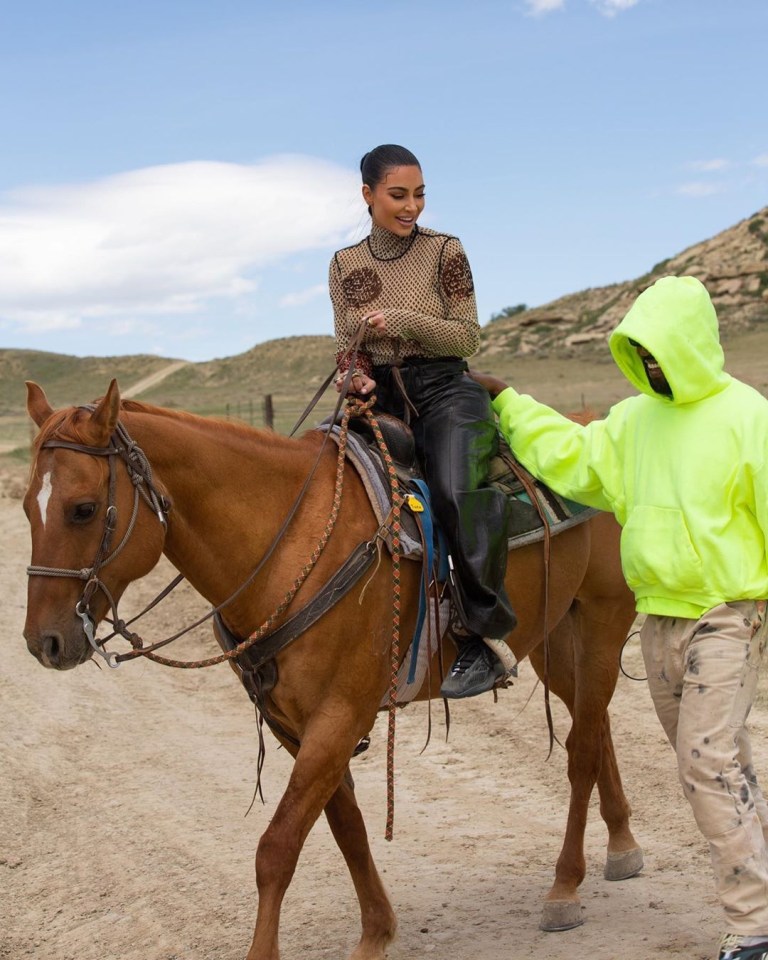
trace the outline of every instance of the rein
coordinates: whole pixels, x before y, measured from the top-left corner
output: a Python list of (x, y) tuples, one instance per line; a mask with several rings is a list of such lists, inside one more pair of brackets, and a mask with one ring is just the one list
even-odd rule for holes
[[(31, 565), (26, 569), (29, 576), (70, 577), (84, 580), (86, 584), (75, 608), (90, 646), (113, 668), (118, 668), (121, 662), (141, 656), (165, 666), (185, 668), (203, 668), (235, 659), (269, 634), (293, 600), (318, 560), (334, 529), (340, 510), (349, 421), (352, 416), (367, 416), (384, 460), (391, 488), (392, 508), (389, 517), (365, 547), (380, 549), (388, 533), (391, 539), (392, 565), (392, 632), (388, 705), (387, 766), (387, 811), (385, 839), (392, 840), (394, 813), (394, 753), (398, 671), (400, 656), (400, 518), (403, 499), (396, 469), (373, 411), (375, 395), (366, 400), (348, 399), (340, 429), (333, 504), (326, 528), (307, 562), (277, 608), (249, 637), (220, 655), (197, 661), (178, 661), (161, 656), (154, 652), (218, 613), (249, 585), (273, 553), (298, 509), (319, 462), (331, 432), (326, 433), (317, 458), (297, 498), (268, 550), (252, 573), (226, 601), (180, 632), (145, 648), (142, 638), (127, 630), (127, 624), (119, 618), (116, 602), (98, 574), (122, 552), (134, 531), (141, 497), (145, 500), (166, 530), (169, 502), (154, 486), (149, 463), (144, 453), (129, 436), (124, 426), (119, 423), (108, 447), (98, 448), (63, 440), (50, 440), (42, 443), (42, 448), (58, 448), (109, 459), (108, 502), (103, 533), (91, 567), (76, 569)], [(117, 524), (116, 485), (116, 461), (118, 457), (123, 461), (135, 489), (132, 515), (118, 547), (109, 552)], [(114, 633), (102, 640), (97, 639), (89, 604), (98, 588), (105, 594), (112, 612)], [(103, 644), (117, 633), (129, 641), (135, 649), (122, 655), (106, 651)], [(132, 622), (145, 614), (171, 591), (183, 577), (177, 576)], [(337, 408), (343, 403), (354, 368), (350, 366)]]
[[(192, 668), (209, 666), (221, 662), (223, 658), (210, 658), (204, 661), (190, 662), (168, 660), (154, 655), (154, 651), (172, 642), (218, 614), (239, 596), (250, 585), (269, 559), (285, 534), (303, 499), (320, 462), (330, 435), (329, 431), (324, 438), (314, 462), (295, 501), (268, 549), (254, 570), (229, 598), (193, 623), (172, 636), (145, 647), (140, 637), (137, 644), (131, 639), (134, 651), (116, 656), (116, 666), (123, 661), (143, 656), (163, 665)], [(266, 625), (277, 619), (290, 603), (317, 560), (326, 542), (322, 543), (309, 568), (302, 572), (301, 581), (284, 599), (280, 606), (257, 631), (258, 636), (248, 638), (228, 653), (224, 659), (234, 659), (267, 633), (259, 633)], [(335, 423), (345, 399), (349, 404), (348, 396), (358, 350), (367, 324), (364, 320), (359, 326), (350, 347), (351, 362), (331, 418)], [(316, 404), (332, 378), (331, 373), (292, 430), (290, 436), (294, 434)], [(343, 482), (343, 451), (337, 461), (336, 493), (334, 499), (334, 507), (337, 515), (336, 495), (340, 501)], [(348, 410), (343, 419), (340, 437), (340, 444), (345, 451), (349, 416), (354, 413), (359, 416), (359, 411)], [(159, 596), (139, 616), (143, 615), (163, 597)], [(336, 519), (333, 509), (329, 522), (331, 531)], [(369, 407), (373, 405), (375, 398), (371, 398)], [(379, 536), (380, 531), (374, 536), (374, 543)]]
[(543, 627), (544, 636), (543, 643), (544, 665), (543, 670), (544, 674), (543, 679), (545, 711), (549, 736), (549, 757), (552, 752), (556, 738), (554, 730), (554, 724), (551, 707), (550, 690), (550, 640), (549, 617), (549, 582), (551, 563), (551, 532), (550, 523), (536, 495), (534, 485), (530, 476), (517, 462), (513, 456), (505, 460), (513, 473), (521, 483), (528, 496), (531, 503), (535, 508), (543, 524), (544, 580), (543, 586), (544, 592)]
[[(168, 638), (149, 647), (138, 649), (118, 656), (120, 660), (129, 659), (141, 656), (165, 666), (190, 669), (204, 668), (235, 659), (259, 641), (268, 636), (281, 616), (286, 611), (317, 562), (329, 540), (337, 520), (342, 498), (344, 465), (349, 418), (354, 415), (359, 415), (361, 406), (368, 410), (373, 403), (373, 399), (366, 404), (353, 403), (347, 407), (342, 420), (337, 460), (336, 477), (332, 507), (325, 529), (306, 563), (273, 613), (245, 639), (233, 648), (213, 657), (196, 661), (180, 661), (157, 655), (154, 651), (177, 637)], [(196, 626), (218, 613), (250, 583), (269, 558), (283, 535), (299, 504), (298, 499), (277, 536), (255, 570), (230, 598), (192, 626)], [(387, 532), (383, 527), (374, 534), (371, 544), (383, 539)], [(301, 499), (306, 489), (306, 483), (301, 493)]]
[[(101, 540), (92, 565), (81, 570), (32, 565), (26, 569), (29, 576), (70, 577), (85, 580), (85, 586), (75, 608), (90, 646), (114, 669), (122, 662), (141, 656), (163, 665), (186, 668), (201, 668), (236, 659), (257, 642), (267, 636), (291, 603), (317, 562), (333, 531), (340, 509), (349, 420), (351, 416), (364, 416), (368, 419), (385, 464), (391, 489), (392, 507), (388, 517), (364, 547), (380, 549), (389, 533), (392, 558), (392, 632), (390, 652), (390, 679), (388, 701), (387, 768), (387, 811), (385, 839), (392, 840), (394, 813), (394, 752), (400, 642), (401, 595), (400, 590), (400, 516), (404, 500), (395, 466), (372, 409), (375, 403), (374, 394), (366, 400), (348, 397), (358, 351), (367, 323), (362, 321), (346, 354), (350, 361), (332, 418), (336, 421), (342, 402), (348, 401), (341, 423), (333, 504), (326, 528), (308, 561), (275, 611), (246, 639), (220, 655), (199, 661), (178, 661), (160, 656), (153, 652), (218, 614), (250, 585), (272, 555), (295, 516), (318, 466), (330, 436), (327, 432), (314, 463), (293, 505), (267, 551), (253, 571), (227, 600), (175, 635), (145, 647), (141, 637), (129, 631), (127, 627), (158, 604), (184, 578), (180, 574), (139, 614), (127, 623), (119, 618), (116, 602), (98, 574), (120, 554), (130, 539), (137, 521), (140, 497), (145, 500), (167, 533), (167, 515), (171, 504), (154, 486), (148, 459), (119, 421), (108, 447), (98, 448), (63, 440), (47, 440), (40, 448), (62, 448), (92, 456), (107, 457), (109, 468), (108, 502)], [(135, 490), (132, 514), (119, 546), (109, 552), (117, 525), (116, 484), (116, 461), (118, 457), (123, 461)], [(88, 606), (98, 588), (103, 592), (111, 609), (114, 632), (101, 640), (95, 637), (95, 622)], [(105, 651), (104, 644), (118, 633), (132, 644), (133, 650), (123, 654)], [(330, 376), (293, 429), (293, 434), (308, 414), (330, 381)], [(96, 409), (92, 404), (83, 409)]]

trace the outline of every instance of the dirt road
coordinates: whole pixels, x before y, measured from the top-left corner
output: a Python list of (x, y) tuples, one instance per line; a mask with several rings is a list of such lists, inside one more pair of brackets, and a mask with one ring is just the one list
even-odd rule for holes
[(180, 369), (189, 365), (188, 361), (181, 360), (174, 361), (152, 374), (121, 390), (122, 397), (126, 399), (138, 397), (142, 393), (151, 387), (155, 386)]
[[(226, 665), (206, 671), (173, 671), (148, 663), (99, 670), (91, 663), (63, 675), (45, 671), (27, 652), (22, 638), (29, 536), (18, 498), (0, 497), (3, 550), (0, 556), (0, 588), (5, 601), (0, 678), (0, 825), (0, 958), (13, 960), (244, 960), (255, 914), (253, 852), (286, 783), (290, 759), (270, 738), (264, 779), (267, 803), (245, 816), (253, 791), (257, 753), (256, 727), (249, 702)], [(646, 866), (639, 878), (612, 885), (601, 878), (606, 835), (595, 804), (587, 833), (588, 876), (583, 886), (585, 925), (565, 934), (539, 932), (540, 899), (550, 884), (564, 825), (568, 792), (564, 753), (559, 747), (548, 761), (546, 727), (540, 688), (525, 707), (534, 685), (533, 671), (524, 663), (518, 683), (494, 704), (490, 695), (454, 706), (450, 742), (438, 731), (425, 751), (426, 706), (409, 708), (398, 716), (395, 841), (385, 843), (385, 722), (377, 723), (370, 752), (355, 760), (353, 770), (376, 857), (400, 920), (399, 936), (389, 953), (390, 960), (426, 957), (455, 960), (617, 960), (709, 960), (721, 928), (704, 846), (679, 791), (672, 754), (654, 718), (645, 685), (621, 677), (612, 712), (619, 759), (634, 813), (634, 829), (646, 852)], [(352, 884), (323, 821), (310, 836), (284, 906), (281, 945), (284, 960), (342, 960), (357, 942), (358, 919)], [(166, 600), (144, 635), (157, 638), (205, 607), (189, 590)], [(758, 767), (767, 770), (768, 710), (759, 703), (752, 723)], [(135, 608), (171, 577), (165, 567), (131, 593)], [(205, 631), (180, 651), (190, 655), (212, 647)], [(634, 641), (626, 657), (627, 667), (642, 674)], [(557, 709), (555, 722), (562, 741), (568, 729), (563, 709)]]

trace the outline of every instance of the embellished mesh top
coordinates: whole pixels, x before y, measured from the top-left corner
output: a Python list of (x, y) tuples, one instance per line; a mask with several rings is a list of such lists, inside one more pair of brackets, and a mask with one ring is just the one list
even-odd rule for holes
[(358, 244), (339, 250), (332, 259), (329, 272), (329, 285), (334, 314), (338, 366), (341, 371), (348, 369), (350, 359), (345, 354), (362, 318), (375, 311), (383, 311), (387, 326), (385, 334), (367, 329), (357, 361), (358, 369), (370, 375), (372, 365), (389, 364), (406, 357), (469, 357), (479, 346), (479, 326), (471, 270), (461, 243), (456, 237), (416, 226), (409, 236), (403, 238), (373, 223), (370, 235)]

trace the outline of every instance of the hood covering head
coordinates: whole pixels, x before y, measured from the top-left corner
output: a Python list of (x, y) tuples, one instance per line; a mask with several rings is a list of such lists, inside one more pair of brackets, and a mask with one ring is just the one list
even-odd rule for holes
[[(726, 386), (731, 378), (724, 370), (724, 356), (720, 342), (717, 316), (707, 290), (701, 282), (691, 276), (679, 277), (669, 276), (658, 280), (640, 295), (611, 335), (609, 344), (613, 357), (623, 374), (640, 392), (677, 404), (689, 403), (718, 392)], [(655, 357), (672, 390), (672, 398), (662, 397), (651, 387), (642, 361), (630, 340), (636, 341)]]

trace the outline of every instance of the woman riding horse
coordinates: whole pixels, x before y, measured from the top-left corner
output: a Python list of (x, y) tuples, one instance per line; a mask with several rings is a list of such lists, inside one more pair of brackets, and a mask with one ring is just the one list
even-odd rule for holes
[[(412, 422), (417, 454), (430, 490), (435, 516), (446, 537), (455, 576), (452, 581), (452, 638), (460, 653), (439, 692), (446, 698), (468, 697), (491, 689), (506, 671), (482, 638), (506, 638), (517, 623), (504, 586), (509, 502), (503, 493), (485, 484), (490, 460), (498, 448), (495, 421), (486, 392), (466, 375), (466, 360), (479, 346), (479, 330), (472, 274), (462, 246), (457, 237), (419, 227), (417, 221), (425, 206), (425, 188), (420, 164), (410, 150), (386, 143), (365, 154), (361, 161), (362, 193), (372, 220), (371, 232), (362, 242), (337, 252), (330, 263), (329, 282), (335, 320), (339, 391), (346, 381), (353, 392), (376, 395), (378, 409)], [(349, 348), (362, 322), (367, 323), (360, 351)]]

